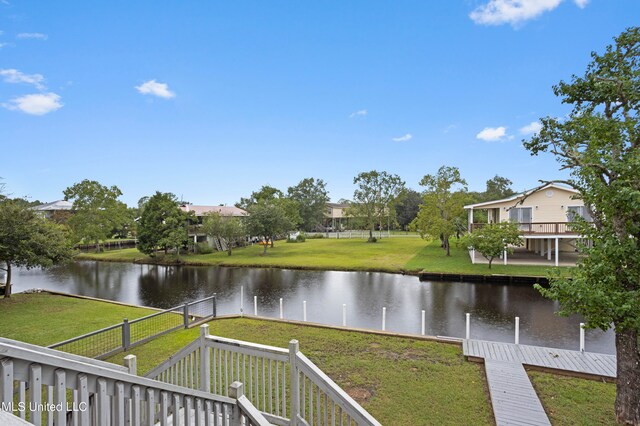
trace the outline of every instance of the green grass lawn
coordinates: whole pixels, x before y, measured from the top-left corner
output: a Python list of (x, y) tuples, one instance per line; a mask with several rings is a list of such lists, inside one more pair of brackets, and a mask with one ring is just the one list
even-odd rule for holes
[(45, 346), (55, 343), (121, 322), (124, 318), (135, 319), (157, 311), (71, 297), (52, 295), (44, 293), (38, 294), (13, 294), (10, 299), (0, 298), (0, 336), (12, 339)]
[[(494, 424), (482, 365), (465, 362), (459, 346), (415, 339), (336, 330), (271, 321), (247, 319), (218, 319), (210, 323), (210, 332), (216, 335), (286, 348), (290, 339), (299, 339), (301, 351), (306, 355), (384, 424), (394, 425), (463, 424), (475, 425)], [(149, 314), (150, 310), (97, 301), (41, 293), (37, 294), (15, 294), (9, 299), (0, 299), (0, 336), (42, 345), (50, 344), (119, 322), (125, 317), (132, 319)], [(615, 424), (613, 407), (616, 385), (531, 371), (530, 377), (551, 420), (554, 425), (568, 425)], [(150, 370), (196, 338), (199, 332), (198, 327), (169, 333), (132, 350), (137, 355), (140, 375)], [(125, 353), (119, 353), (108, 360), (121, 364)]]
[[(549, 268), (545, 266), (495, 265), (490, 270), (486, 264), (471, 264), (467, 251), (454, 245), (451, 250), (451, 256), (447, 257), (437, 241), (427, 242), (419, 238), (392, 238), (380, 240), (376, 243), (368, 243), (361, 239), (309, 239), (303, 243), (287, 243), (283, 241), (277, 241), (274, 248), (269, 248), (266, 256), (262, 256), (263, 248), (257, 245), (234, 250), (233, 255), (229, 257), (226, 252), (216, 252), (204, 255), (192, 254), (181, 256), (181, 260), (188, 264), (226, 266), (267, 267), (363, 271), (402, 272), (416, 273), (421, 271), (469, 274), (500, 274), (545, 276)], [(77, 259), (150, 263), (174, 262), (176, 257), (159, 255), (153, 259), (141, 253), (136, 249), (125, 249), (97, 253), (78, 254)], [(566, 270), (570, 268), (560, 268)]]
[[(460, 346), (405, 338), (384, 336), (249, 319), (220, 319), (210, 322), (210, 334), (286, 348), (289, 341), (294, 338), (300, 341), (300, 350), (315, 363), (339, 385), (353, 396), (375, 417), (384, 425), (457, 425), (461, 424), (478, 425), (492, 424), (493, 418), (481, 365), (464, 361)], [(182, 330), (165, 335), (130, 351), (138, 357), (138, 367), (141, 374), (153, 368), (197, 337), (200, 329)], [(121, 363), (125, 353), (112, 357), (109, 361)]]
[(616, 425), (614, 408), (615, 394), (615, 384), (562, 376), (539, 372), (530, 371), (529, 375), (541, 401), (553, 425), (565, 425), (569, 426), (578, 425)]

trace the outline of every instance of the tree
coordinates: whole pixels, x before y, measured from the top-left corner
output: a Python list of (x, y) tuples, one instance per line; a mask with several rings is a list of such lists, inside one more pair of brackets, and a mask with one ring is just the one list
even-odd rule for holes
[[(300, 214), (300, 207), (298, 202), (293, 199), (285, 197), (284, 193), (278, 189), (265, 184), (259, 191), (254, 191), (249, 198), (241, 198), (240, 202), (236, 203), (236, 207), (238, 207), (248, 211), (253, 206), (259, 204), (266, 204), (277, 205), (284, 211), (287, 218), (290, 223), (291, 229), (296, 228), (302, 221)], [(271, 244), (273, 247), (273, 240), (271, 240)]]
[(117, 186), (106, 187), (96, 181), (84, 180), (64, 190), (65, 200), (72, 200), (74, 213), (69, 219), (68, 223), (78, 240), (93, 241), (96, 246), (96, 250), (100, 250), (100, 241), (111, 237), (114, 229), (120, 228), (127, 223), (127, 206), (117, 199), (123, 194)]
[(238, 217), (223, 217), (217, 212), (206, 213), (202, 225), (202, 231), (209, 236), (222, 239), (226, 243), (228, 255), (232, 256), (232, 249), (238, 240), (246, 236), (247, 234), (244, 224)]
[(488, 201), (497, 200), (509, 197), (515, 193), (511, 187), (512, 181), (499, 175), (495, 175), (494, 177), (486, 181), (486, 190), (482, 195), (483, 201)]
[(263, 255), (267, 254), (267, 244), (271, 241), (271, 247), (274, 247), (274, 237), (287, 232), (293, 228), (293, 225), (287, 216), (286, 212), (282, 206), (272, 203), (260, 202), (247, 208), (249, 216), (245, 218), (247, 230), (250, 235), (262, 238), (264, 242), (264, 250)]
[(385, 217), (388, 218), (396, 214), (392, 204), (404, 189), (405, 182), (397, 175), (392, 175), (384, 171), (380, 172), (373, 170), (369, 172), (362, 172), (355, 177), (353, 183), (359, 187), (354, 191), (353, 204), (348, 210), (348, 214), (354, 217), (361, 217), (369, 231), (369, 237), (368, 242), (374, 242), (373, 234), (376, 224), (381, 225)]
[(427, 187), (423, 193), (423, 202), (417, 217), (412, 224), (423, 237), (440, 238), (442, 247), (446, 252), (447, 256), (450, 256), (450, 247), (449, 238), (456, 233), (459, 228), (459, 218), (464, 215), (463, 206), (467, 200), (466, 181), (461, 178), (459, 171), (456, 167), (441, 166), (436, 175), (425, 175), (419, 185)]
[(416, 217), (419, 211), (419, 207), (422, 201), (422, 198), (418, 192), (411, 189), (406, 189), (396, 201), (395, 205), (396, 219), (401, 228), (406, 230), (409, 225)]
[(560, 301), (560, 315), (578, 313), (584, 316), (587, 328), (615, 329), (617, 364), (617, 392), (615, 406), (617, 420), (622, 423), (640, 425), (640, 131), (640, 27), (627, 30), (615, 38), (615, 45), (608, 46), (602, 55), (594, 52), (583, 77), (573, 76), (570, 82), (562, 81), (552, 89), (563, 103), (573, 105), (572, 113), (562, 119), (549, 117), (541, 119), (542, 129), (524, 145), (534, 155), (544, 152), (553, 153), (563, 169), (570, 171), (570, 178), (560, 181), (578, 190), (593, 219), (591, 224), (579, 219), (573, 226), (585, 237), (593, 242), (592, 246), (581, 246), (580, 250), (586, 256), (572, 272), (571, 278), (552, 276), (549, 289), (537, 288), (546, 296)]
[(274, 187), (267, 185), (263, 185), (259, 191), (255, 191), (247, 198), (241, 198), (237, 204), (236, 202), (236, 207), (246, 210), (251, 206), (256, 204), (260, 202), (268, 202), (272, 201), (276, 199), (280, 199), (284, 198), (284, 193), (280, 190)]
[(12, 266), (24, 267), (28, 269), (36, 267), (45, 268), (71, 259), (72, 251), (66, 227), (52, 222), (45, 219), (29, 208), (26, 204), (10, 200), (3, 200), (0, 204), (0, 262), (5, 265), (0, 268), (6, 272), (5, 298), (11, 297)]
[(326, 205), (329, 200), (325, 182), (321, 179), (307, 178), (301, 181), (295, 186), (288, 188), (288, 198), (297, 202), (302, 229), (306, 231), (311, 231), (315, 229), (317, 225), (321, 224), (327, 207)]
[(153, 257), (158, 248), (163, 249), (166, 255), (169, 248), (175, 248), (179, 257), (179, 248), (186, 242), (188, 235), (187, 224), (189, 215), (179, 208), (177, 199), (173, 193), (166, 193), (156, 192), (153, 196), (149, 197), (144, 206), (144, 208), (137, 227), (138, 239), (138, 249), (142, 252)]
[(493, 223), (487, 224), (468, 235), (464, 240), (465, 245), (473, 248), (489, 261), (489, 269), (491, 269), (493, 260), (501, 255), (506, 251), (509, 254), (513, 253), (513, 247), (522, 246), (524, 242), (517, 224), (510, 222), (503, 222), (499, 223)]

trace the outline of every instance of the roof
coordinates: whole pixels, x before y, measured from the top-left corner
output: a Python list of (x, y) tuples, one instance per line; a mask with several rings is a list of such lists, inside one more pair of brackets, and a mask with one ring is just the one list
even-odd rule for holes
[(197, 216), (203, 216), (207, 213), (217, 213), (225, 217), (241, 217), (246, 216), (249, 214), (244, 210), (234, 206), (205, 206), (187, 205), (183, 205), (179, 208), (186, 212), (191, 211)]
[(38, 211), (50, 211), (67, 210), (71, 210), (73, 206), (71, 202), (64, 200), (59, 200), (49, 203), (42, 204), (34, 207), (31, 209)]
[(326, 206), (332, 208), (347, 208), (351, 206), (351, 204), (345, 203), (326, 203)]
[(544, 186), (528, 190), (518, 194), (513, 195), (507, 198), (496, 200), (488, 201), (480, 203), (468, 205), (464, 206), (464, 209), (472, 209), (478, 207), (483, 207), (494, 204), (513, 201), (516, 201), (521, 198), (529, 195), (535, 192), (541, 191), (550, 188), (558, 189), (577, 194), (580, 192), (572, 188), (560, 185), (553, 183), (551, 183)]

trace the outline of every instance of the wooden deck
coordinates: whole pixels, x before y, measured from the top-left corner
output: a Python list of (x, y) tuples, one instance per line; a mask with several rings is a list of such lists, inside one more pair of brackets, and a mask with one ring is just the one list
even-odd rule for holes
[(483, 360), (485, 368), (495, 419), (497, 425), (551, 425), (548, 418), (524, 368), (524, 365), (581, 375), (594, 376), (611, 379), (616, 377), (616, 357), (612, 355), (600, 354), (533, 346), (465, 339), (463, 343), (463, 355), (470, 360)]
[(584, 375), (597, 376), (611, 379), (616, 377), (616, 357), (612, 355), (567, 350), (533, 346), (475, 340), (463, 340), (463, 354), (470, 358), (477, 358), (515, 362), (530, 366), (557, 370)]
[(547, 425), (551, 424), (522, 364), (518, 362), (485, 359), (485, 368), (495, 419), (497, 425)]

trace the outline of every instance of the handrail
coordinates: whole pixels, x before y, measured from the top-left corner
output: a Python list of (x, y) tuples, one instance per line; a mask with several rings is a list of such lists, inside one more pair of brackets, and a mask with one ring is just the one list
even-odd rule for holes
[(296, 366), (298, 370), (312, 380), (312, 382), (322, 389), (325, 394), (344, 408), (349, 407), (350, 409), (348, 415), (352, 417), (358, 424), (381, 426), (379, 422), (365, 410), (342, 389), (328, 376), (304, 355), (300, 352), (296, 352)]
[(199, 350), (201, 346), (200, 344), (200, 340), (196, 339), (176, 353), (177, 354), (172, 355), (166, 360), (145, 374), (145, 378), (146, 377), (154, 379), (164, 372), (178, 363), (182, 359), (187, 355), (194, 352), (195, 350)]
[[(90, 358), (88, 358), (69, 353), (65, 353), (65, 357), (89, 364), (124, 372), (129, 372), (126, 367), (111, 363)], [(53, 356), (59, 356), (60, 351), (31, 344), (1, 337), (0, 338), (0, 344), (4, 343), (29, 349), (45, 354), (49, 354)]]
[[(59, 356), (41, 353), (30, 349), (22, 348), (14, 344), (0, 343), (0, 356), (36, 363), (65, 370), (71, 370), (72, 377), (75, 375), (84, 374), (119, 381), (125, 383), (129, 386), (136, 385), (148, 388), (152, 388), (158, 391), (166, 391), (172, 393), (185, 394), (214, 402), (220, 402), (228, 404), (235, 404), (235, 400), (228, 397), (186, 388), (168, 383), (161, 382), (144, 377), (132, 375), (127, 373), (67, 358), (65, 352), (59, 352)], [(47, 384), (45, 380), (43, 376), (43, 384)]]
[[(159, 421), (163, 425), (172, 418), (174, 424), (179, 424), (181, 418), (200, 424), (203, 416), (206, 424), (236, 426), (268, 426), (268, 422), (240, 391), (243, 385), (237, 381), (230, 385), (232, 397), (228, 397), (134, 375), (111, 367), (105, 363), (57, 351), (2, 338), (0, 342), (0, 402), (4, 410), (16, 402), (17, 415), (24, 420), (29, 411), (29, 419), (33, 424), (40, 425), (45, 415), (47, 424), (125, 424), (125, 420), (133, 424), (154, 424)], [(52, 407), (43, 414), (38, 407), (44, 404)], [(28, 405), (26, 395), (27, 389), (29, 393)]]
[(217, 344), (228, 346), (230, 348), (234, 348), (243, 349), (247, 355), (260, 356), (264, 356), (265, 353), (273, 356), (272, 359), (279, 361), (288, 361), (289, 357), (289, 351), (286, 349), (255, 343), (242, 341), (233, 339), (210, 335), (205, 336), (205, 341), (208, 345)]
[[(197, 386), (202, 390), (224, 393), (229, 389), (230, 396), (234, 396), (232, 389), (228, 387), (231, 381), (241, 381), (246, 383), (246, 397), (253, 405), (258, 412), (273, 424), (282, 425), (302, 425), (324, 423), (313, 420), (312, 416), (315, 405), (324, 407), (323, 416), (332, 409), (331, 419), (342, 425), (345, 419), (351, 425), (380, 426), (380, 423), (304, 355), (298, 349), (298, 341), (292, 340), (287, 349), (221, 337), (209, 335), (209, 327), (206, 323), (200, 327), (201, 336), (148, 373), (147, 377), (179, 384), (183, 384), (185, 380), (193, 386)], [(313, 388), (318, 389), (314, 396)], [(336, 407), (339, 414), (336, 419)], [(309, 403), (309, 410), (304, 411)], [(317, 416), (320, 409), (316, 409)]]

